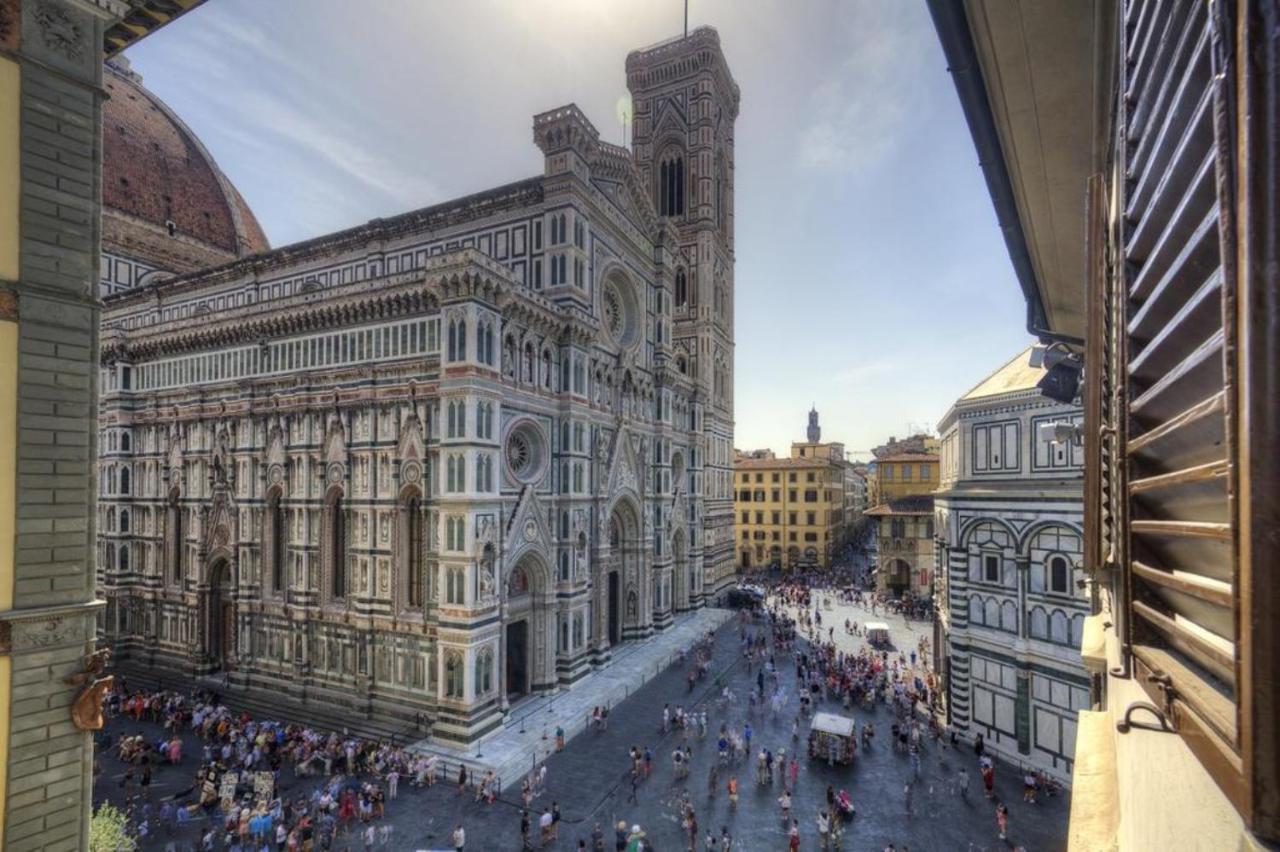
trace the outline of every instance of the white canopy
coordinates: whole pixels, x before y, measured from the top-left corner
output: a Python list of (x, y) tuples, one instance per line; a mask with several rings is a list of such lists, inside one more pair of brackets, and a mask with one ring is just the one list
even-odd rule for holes
[(890, 629), (887, 623), (879, 622), (868, 622), (864, 625), (869, 634), (874, 631), (882, 631), (886, 632)]
[(819, 712), (814, 717), (811, 729), (825, 733), (843, 737), (850, 737), (854, 735), (856, 725), (853, 719), (831, 713)]

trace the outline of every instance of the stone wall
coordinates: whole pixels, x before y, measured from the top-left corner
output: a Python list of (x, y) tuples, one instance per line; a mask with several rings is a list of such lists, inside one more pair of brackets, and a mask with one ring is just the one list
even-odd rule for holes
[(0, 97), (0, 122), (18, 126), (18, 174), (0, 180), (5, 195), (18, 194), (18, 268), (0, 268), (1, 361), (17, 367), (0, 384), (0, 407), (16, 414), (0, 432), (0, 449), (9, 464), (0, 465), (0, 507), (13, 534), (0, 547), (0, 733), (7, 755), (2, 817), (3, 847), (10, 850), (78, 848), (87, 842), (92, 759), (89, 734), (74, 727), (70, 708), (80, 688), (63, 680), (80, 671), (93, 641), (94, 613), (91, 558), (94, 533), (91, 510), (94, 492), (97, 324), (99, 315), (93, 298), (98, 252), (99, 149), (102, 17), (94, 4), (47, 0), (0, 4), (0, 61), (16, 72), (17, 85)]

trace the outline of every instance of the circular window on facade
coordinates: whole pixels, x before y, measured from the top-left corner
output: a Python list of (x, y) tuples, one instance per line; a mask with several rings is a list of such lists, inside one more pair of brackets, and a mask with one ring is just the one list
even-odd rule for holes
[(529, 483), (535, 482), (542, 476), (544, 460), (544, 442), (540, 431), (531, 423), (519, 423), (508, 434), (505, 451), (506, 464), (512, 477), (520, 482)]
[(639, 310), (634, 292), (628, 281), (622, 275), (613, 275), (606, 281), (602, 294), (603, 323), (609, 334), (617, 344), (625, 348), (633, 347), (639, 338)]

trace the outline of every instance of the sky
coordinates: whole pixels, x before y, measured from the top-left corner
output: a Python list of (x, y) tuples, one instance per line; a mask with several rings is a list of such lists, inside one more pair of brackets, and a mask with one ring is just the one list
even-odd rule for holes
[[(810, 406), (819, 409), (824, 437), (859, 452), (919, 428), (933, 430), (954, 400), (1028, 344), (1022, 301), (951, 79), (923, 0), (690, 0), (689, 25), (714, 25), (742, 96), (735, 136), (736, 294), (735, 445), (783, 451), (803, 437)], [(211, 0), (126, 53), (145, 85), (182, 116), (247, 200), (275, 247), (539, 174), (543, 157), (532, 141), (532, 115), (574, 101), (610, 142), (623, 142), (617, 104), (626, 93), (624, 66), (626, 52), (681, 33), (681, 0)]]

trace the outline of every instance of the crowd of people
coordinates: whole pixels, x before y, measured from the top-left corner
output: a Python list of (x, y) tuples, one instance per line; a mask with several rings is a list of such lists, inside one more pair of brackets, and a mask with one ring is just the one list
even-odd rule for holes
[[(980, 779), (1001, 840), (1009, 838), (1009, 808), (995, 793), (996, 766), (980, 736), (966, 744), (940, 724), (938, 685), (926, 636), (910, 649), (877, 648), (837, 638), (832, 601), (868, 606), (872, 598), (848, 577), (790, 575), (768, 585), (764, 606), (736, 613), (739, 660), (713, 674), (716, 634), (709, 632), (674, 660), (686, 685), (686, 700), (664, 703), (651, 742), (627, 748), (626, 805), (636, 805), (658, 762), (670, 760), (672, 786), (666, 804), (682, 830), (686, 849), (725, 852), (760, 848), (757, 838), (736, 840), (731, 830), (745, 779), (776, 801), (779, 824), (789, 850), (800, 849), (802, 835), (816, 834), (818, 850), (836, 850), (858, 813), (851, 785), (828, 784), (824, 797), (795, 798), (805, 760), (836, 764), (836, 752), (806, 747), (807, 717), (820, 711), (863, 717), (853, 728), (854, 745), (863, 752), (887, 747), (903, 758), (903, 811), (914, 816), (926, 752), (935, 752), (941, 769), (945, 752), (956, 765), (942, 791), (969, 802), (971, 767)], [(132, 691), (123, 682), (107, 696), (106, 715), (151, 723), (160, 734), (111, 736), (112, 724), (99, 737), (96, 773), (108, 754), (124, 765), (120, 780), (136, 836), (166, 841), (167, 850), (229, 850), (233, 852), (399, 848), (387, 810), (403, 786), (427, 787), (444, 781), (482, 805), (498, 802), (499, 781), (492, 771), (476, 776), (462, 766), (449, 778), (438, 758), (386, 743), (233, 712), (214, 692)], [(547, 766), (542, 760), (521, 783), (518, 810), (520, 848), (559, 847), (562, 815), (559, 802), (545, 801)], [(603, 852), (612, 841), (614, 852), (643, 852), (654, 848), (639, 819), (591, 821), (590, 833), (577, 838), (577, 849)], [(153, 772), (161, 765), (184, 767), (191, 773), (184, 788), (157, 798), (151, 791)], [(1061, 788), (1042, 774), (1028, 770), (1023, 777), (1023, 801), (1031, 805)], [(588, 714), (587, 729), (602, 734), (608, 731), (610, 708), (598, 705)], [(446, 836), (456, 850), (467, 848), (467, 829), (458, 822)], [(866, 627), (846, 617), (841, 633), (860, 636)], [(311, 779), (306, 792), (285, 793), (296, 779)], [(888, 711), (887, 731), (877, 731), (871, 719)], [(555, 752), (565, 747), (563, 727), (555, 727)], [(962, 754), (972, 746), (976, 767)], [(695, 696), (695, 686), (713, 679)]]
[[(900, 614), (906, 620), (930, 616), (928, 603), (911, 599), (890, 599), (862, 590), (863, 578), (835, 577), (819, 574), (781, 577), (770, 586), (769, 610), (776, 619), (793, 618), (800, 634), (809, 642), (806, 650), (795, 653), (797, 684), (812, 693), (814, 702), (839, 701), (844, 712), (857, 707), (869, 709), (881, 702), (894, 713), (888, 745), (908, 757), (910, 772), (903, 789), (904, 809), (909, 816), (915, 814), (915, 793), (921, 777), (922, 755), (927, 745), (936, 752), (940, 764), (947, 750), (959, 755), (967, 746), (954, 729), (946, 730), (939, 720), (943, 717), (936, 675), (930, 664), (929, 637), (921, 635), (915, 648), (907, 652), (861, 647), (855, 654), (842, 651), (835, 639), (835, 625), (824, 625), (823, 610), (830, 610), (833, 600), (869, 609)], [(1009, 806), (995, 795), (996, 764), (979, 732), (972, 742), (977, 772), (982, 781), (985, 797), (993, 804), (997, 834), (1002, 841), (1009, 839)], [(1034, 805), (1039, 797), (1060, 794), (1062, 785), (1041, 770), (1023, 769), (1023, 801)], [(968, 800), (969, 768), (961, 762), (945, 791)], [(863, 748), (871, 748), (876, 733), (871, 722), (863, 723), (858, 735)], [(865, 626), (846, 618), (842, 628), (847, 635), (865, 635)], [(808, 713), (810, 702), (801, 701), (800, 714)], [(821, 849), (829, 848), (824, 834)], [(820, 822), (829, 815), (823, 811)]]
[[(102, 780), (104, 756), (115, 756), (125, 767), (120, 779), (132, 831), (139, 839), (165, 839), (165, 848), (246, 852), (329, 849), (340, 839), (346, 848), (394, 848), (392, 823), (383, 819), (388, 802), (397, 799), (401, 785), (429, 786), (443, 780), (444, 767), (434, 755), (416, 754), (390, 744), (232, 712), (215, 693), (198, 689), (188, 696), (177, 692), (130, 690), (123, 680), (105, 699), (104, 715), (157, 724), (162, 732), (153, 741), (138, 733), (113, 739), (109, 723), (96, 741), (95, 776)], [(150, 788), (154, 769), (161, 765), (185, 765), (193, 770), (185, 787), (163, 796), (152, 796)], [(469, 783), (463, 767), (459, 779), (460, 789), (472, 790), (479, 801), (494, 802), (499, 789), (493, 772)], [(295, 779), (314, 778), (317, 782), (309, 795), (284, 796), (285, 771)], [(196, 736), (200, 753), (185, 756), (183, 733)], [(198, 841), (172, 839), (191, 834), (181, 830), (199, 822)]]

